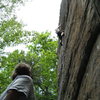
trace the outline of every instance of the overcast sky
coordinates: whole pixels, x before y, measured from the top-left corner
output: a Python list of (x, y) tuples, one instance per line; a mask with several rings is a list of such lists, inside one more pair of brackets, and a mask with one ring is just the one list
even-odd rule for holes
[[(44, 32), (48, 30), (49, 31), (51, 31), (52, 35), (52, 36), (56, 36), (55, 29), (57, 28), (59, 20), (59, 15), (61, 0), (30, 0), (30, 2), (26, 2), (24, 6), (19, 7), (16, 12), (17, 16), (19, 21), (21, 21), (26, 25), (28, 25), (24, 28), (27, 30), (31, 31)], [(22, 50), (26, 50), (25, 45), (21, 45), (17, 46), (12, 48), (12, 47), (7, 48), (9, 47), (5, 48), (6, 53), (7, 52), (12, 52), (16, 49)]]
[(55, 29), (58, 25), (59, 19), (59, 15), (61, 0), (32, 0), (32, 2), (30, 1), (31, 2), (27, 2), (26, 1), (25, 6), (22, 7), (22, 5), (19, 9), (16, 14), (17, 14), (18, 18), (18, 20), (22, 20), (23, 23), (27, 25), (27, 27), (25, 27), (25, 29), (30, 30), (38, 31), (39, 32), (43, 32), (47, 30), (52, 32), (53, 34), (55, 30)]

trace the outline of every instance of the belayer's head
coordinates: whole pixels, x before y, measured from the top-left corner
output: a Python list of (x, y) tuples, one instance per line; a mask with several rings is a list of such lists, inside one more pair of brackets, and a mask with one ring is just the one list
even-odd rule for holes
[(17, 75), (27, 75), (31, 77), (32, 79), (32, 73), (30, 65), (29, 65), (25, 63), (20, 63), (18, 64), (17, 64), (14, 71), (12, 75), (12, 80), (14, 80), (15, 79)]

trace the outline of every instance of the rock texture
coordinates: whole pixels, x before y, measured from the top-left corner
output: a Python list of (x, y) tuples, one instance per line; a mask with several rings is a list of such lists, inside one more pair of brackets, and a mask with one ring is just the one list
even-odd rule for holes
[(59, 43), (58, 52), (58, 58), (59, 56), (58, 65), (58, 100), (100, 100), (100, 1), (98, 0), (62, 0), (60, 12), (59, 24), (61, 25), (61, 30), (64, 30), (64, 35), (62, 41), (63, 41), (63, 45), (61, 46)]

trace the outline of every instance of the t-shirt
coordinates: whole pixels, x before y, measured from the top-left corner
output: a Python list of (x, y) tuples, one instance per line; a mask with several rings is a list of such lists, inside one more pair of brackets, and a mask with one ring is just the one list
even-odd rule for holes
[[(0, 98), (0, 100), (5, 100), (6, 95), (7, 97), (7, 92), (10, 90), (14, 89), (18, 91), (19, 92), (25, 93), (23, 94), (26, 96), (27, 100), (34, 100), (34, 96), (33, 93), (34, 95), (33, 90), (33, 81), (31, 77), (26, 75), (18, 75), (11, 83), (7, 88), (1, 95)], [(23, 100), (22, 98), (21, 100)]]

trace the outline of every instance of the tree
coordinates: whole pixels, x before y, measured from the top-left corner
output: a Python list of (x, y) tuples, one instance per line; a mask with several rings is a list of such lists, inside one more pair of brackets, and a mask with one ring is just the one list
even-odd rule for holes
[[(23, 31), (22, 27), (23, 29), (23, 25), (17, 21), (16, 20), (16, 16), (14, 12), (16, 7), (20, 5), (21, 4), (25, 4), (23, 3), (27, 0), (1, 0), (0, 3), (0, 57), (2, 53), (3, 55), (3, 51), (5, 47), (6, 46), (15, 45), (16, 43), (17, 42), (22, 42), (21, 39), (21, 37), (26, 35), (28, 32), (24, 31)], [(16, 39), (16, 42), (15, 41)]]
[(33, 72), (34, 81), (37, 99), (40, 100), (55, 100), (57, 96), (57, 83), (56, 68), (57, 64), (56, 66), (57, 58), (56, 51), (57, 45), (57, 41), (53, 40), (50, 36), (50, 33), (48, 32), (43, 33), (39, 34), (40, 33), (35, 32), (33, 38), (31, 39), (35, 41), (32, 41), (32, 44), (28, 46), (29, 50), (28, 55), (31, 55), (33, 59), (32, 60), (34, 61)]
[[(57, 59), (56, 50), (57, 46), (57, 42), (56, 40), (51, 38), (49, 32), (42, 33), (34, 32), (35, 33), (30, 33), (29, 37), (24, 37), (23, 45), (24, 44), (26, 44), (28, 49), (28, 51), (27, 52), (16, 50), (14, 52), (10, 53), (6, 56), (2, 56), (1, 61), (1, 67), (2, 69), (0, 73), (0, 80), (1, 78), (0, 85), (0, 92), (4, 91), (4, 90), (8, 85), (11, 82), (10, 77), (15, 65), (20, 62), (25, 62), (31, 65), (32, 67), (33, 72), (33, 76), (35, 91), (36, 96), (38, 100), (55, 100), (57, 97), (57, 76), (56, 69), (57, 63), (56, 65)], [(18, 41), (17, 43), (20, 44)], [(16, 40), (14, 41), (16, 42)]]
[(0, 66), (1, 70), (0, 68), (0, 93), (2, 93), (7, 87), (11, 82), (11, 77), (10, 76), (12, 75), (12, 71), (13, 71), (16, 64), (18, 64), (20, 59), (22, 59), (23, 60), (25, 56), (25, 55), (24, 51), (19, 52), (18, 50), (13, 51), (15, 52), (9, 53), (6, 57), (5, 55), (1, 57), (1, 61)]
[(0, 22), (1, 24), (2, 20), (7, 20), (12, 17), (10, 16), (13, 15), (15, 14), (13, 13), (16, 7), (20, 5), (21, 4), (25, 4), (23, 3), (27, 0), (0, 0)]
[[(56, 71), (57, 61), (56, 49), (57, 47), (57, 41), (54, 39), (50, 37), (50, 33), (49, 32), (41, 33), (41, 34), (37, 32), (31, 32), (23, 30), (23, 24), (19, 23), (21, 22), (16, 21), (16, 15), (12, 12), (14, 12), (15, 7), (22, 3), (24, 3), (25, 0), (1, 0), (0, 3), (0, 44), (0, 93), (1, 93), (6, 89), (8, 85), (11, 81), (11, 77), (10, 79), (11, 74), (14, 69), (15, 65), (19, 63), (20, 62), (25, 62), (31, 65), (32, 67), (33, 73), (34, 83), (36, 94), (38, 100), (55, 100), (57, 97), (57, 75)], [(28, 50), (26, 53), (25, 50), (21, 51), (20, 50), (16, 50), (12, 52), (4, 52), (5, 48), (6, 47), (12, 47), (17, 46), (22, 44), (22, 45), (26, 45), (26, 47)]]
[(99, 87), (100, 83), (100, 77), (99, 79), (100, 73), (100, 8), (99, 4), (100, 4), (99, 0), (84, 0), (86, 1), (80, 0), (62, 0), (60, 14), (60, 18), (59, 23), (61, 26), (61, 30), (64, 30), (64, 35), (62, 40), (63, 44), (62, 47), (60, 44), (59, 46), (58, 53), (59, 59), (58, 64), (59, 62), (58, 69), (58, 100), (99, 100), (100, 98), (100, 91)]

